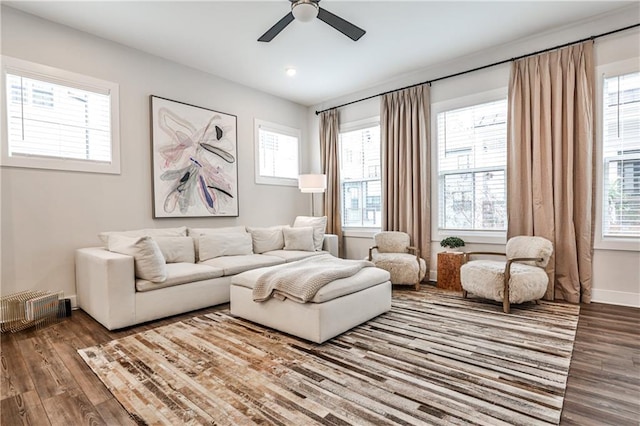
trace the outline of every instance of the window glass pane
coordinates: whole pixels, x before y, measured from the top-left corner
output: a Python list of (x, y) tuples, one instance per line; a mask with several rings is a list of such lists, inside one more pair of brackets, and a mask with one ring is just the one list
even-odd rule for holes
[(448, 230), (482, 230), (501, 231), (506, 230), (506, 126), (507, 100), (502, 100), (438, 113), (437, 120), (439, 193), (439, 229)]
[(342, 197), (342, 223), (344, 227), (381, 227), (381, 174), (380, 151), (380, 128), (377, 124), (361, 129), (340, 133), (340, 165)]
[(255, 119), (255, 181), (259, 184), (291, 186), (297, 186), (298, 182), (300, 159), (300, 130), (282, 125)]
[(12, 95), (7, 97), (8, 127), (8, 156), (33, 156), (81, 160), (110, 163), (112, 159), (111, 144), (110, 96), (108, 94), (96, 93), (67, 86), (11, 74), (7, 74), (6, 80), (7, 90)]
[(636, 72), (604, 79), (603, 94), (603, 236), (632, 237), (640, 237), (640, 73)]
[(259, 164), (259, 172), (260, 176), (283, 178), (297, 179), (299, 174), (298, 165), (298, 138), (296, 137), (261, 128), (259, 132), (260, 155)]

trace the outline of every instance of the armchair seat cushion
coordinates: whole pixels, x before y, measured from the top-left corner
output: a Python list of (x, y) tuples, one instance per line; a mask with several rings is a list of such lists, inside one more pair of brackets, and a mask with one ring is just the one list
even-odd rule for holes
[(389, 272), (391, 277), (390, 280), (392, 284), (414, 284), (422, 280), (426, 273), (426, 262), (421, 257), (419, 266), (414, 254), (404, 253), (372, 253), (372, 261), (376, 266)]
[[(498, 301), (503, 301), (504, 291), (504, 282), (505, 262), (490, 260), (474, 260), (463, 265), (460, 270), (461, 280), (464, 290), (487, 299)], [(509, 303), (521, 303), (526, 301), (542, 299), (546, 291), (549, 278), (543, 268), (520, 263), (511, 263), (511, 275), (509, 283)]]

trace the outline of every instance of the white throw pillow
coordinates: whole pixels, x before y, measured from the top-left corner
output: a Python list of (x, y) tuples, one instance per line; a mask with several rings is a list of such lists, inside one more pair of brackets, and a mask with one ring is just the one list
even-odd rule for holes
[(202, 261), (222, 256), (241, 255), (247, 255), (252, 254), (252, 239), (250, 233), (240, 233), (233, 232), (229, 233), (222, 233), (207, 235), (201, 235), (199, 238), (199, 260)]
[(274, 227), (262, 228), (247, 228), (250, 233), (251, 233), (253, 245), (253, 253), (259, 254), (270, 251), (283, 249), (284, 245), (283, 228), (285, 226), (272, 226)]
[(321, 251), (323, 246), (324, 235), (326, 230), (327, 216), (319, 217), (297, 216), (294, 222), (294, 227), (313, 227), (314, 231), (313, 236), (315, 251)]
[(192, 237), (153, 237), (154, 240), (158, 245), (164, 257), (166, 263), (195, 263), (195, 255), (194, 242)]
[(284, 250), (314, 251), (315, 251), (314, 240), (314, 228), (310, 227), (295, 227), (293, 228), (283, 228), (284, 242)]
[(107, 246), (109, 238), (112, 235), (118, 235), (137, 238), (144, 236), (154, 237), (187, 236), (187, 229), (185, 225), (181, 227), (171, 228), (155, 228), (126, 231), (108, 231), (99, 233), (98, 235), (101, 241)]
[(154, 282), (164, 282), (167, 278), (167, 274), (165, 261), (161, 251), (156, 242), (150, 236), (132, 237), (121, 235), (110, 235), (108, 239), (108, 250), (117, 253), (129, 255), (134, 258), (134, 262), (135, 274), (137, 278), (143, 279)]

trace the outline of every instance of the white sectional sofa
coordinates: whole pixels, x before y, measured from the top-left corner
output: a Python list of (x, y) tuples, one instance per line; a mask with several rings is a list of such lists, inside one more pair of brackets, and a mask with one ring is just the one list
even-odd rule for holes
[(120, 232), (104, 232), (100, 236), (106, 246), (77, 249), (76, 254), (77, 305), (108, 329), (113, 330), (181, 313), (229, 302), (231, 278), (238, 273), (262, 267), (287, 263), (328, 252), (338, 257), (338, 236), (323, 233), (327, 218), (298, 217), (293, 227), (283, 226), (264, 228), (237, 227), (217, 228), (181, 228), (148, 229)]

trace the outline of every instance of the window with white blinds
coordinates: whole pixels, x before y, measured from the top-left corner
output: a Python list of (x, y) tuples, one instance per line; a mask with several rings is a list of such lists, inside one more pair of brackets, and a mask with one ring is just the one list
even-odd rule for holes
[(256, 183), (276, 185), (297, 186), (299, 171), (299, 154), (300, 130), (280, 125), (259, 120), (255, 120), (256, 134)]
[(441, 112), (437, 114), (438, 178), (439, 206), (438, 217), (438, 226), (440, 230), (455, 231), (505, 231), (507, 226), (506, 207), (506, 131), (507, 100), (495, 101)]
[(603, 79), (603, 88), (603, 212), (602, 233), (604, 237), (640, 237), (640, 73), (636, 72)]
[(342, 227), (358, 227), (377, 228), (381, 227), (381, 167), (380, 144), (380, 127), (378, 123), (369, 122), (361, 126), (349, 126), (347, 131), (341, 131), (339, 135), (340, 155), (340, 168), (342, 211)]
[(57, 69), (3, 57), (4, 65), (3, 74), (6, 91), (5, 101), (7, 121), (3, 150), (3, 165), (96, 172), (119, 173), (117, 138), (117, 118), (114, 124), (113, 114), (118, 110), (112, 103), (117, 102), (117, 85)]

